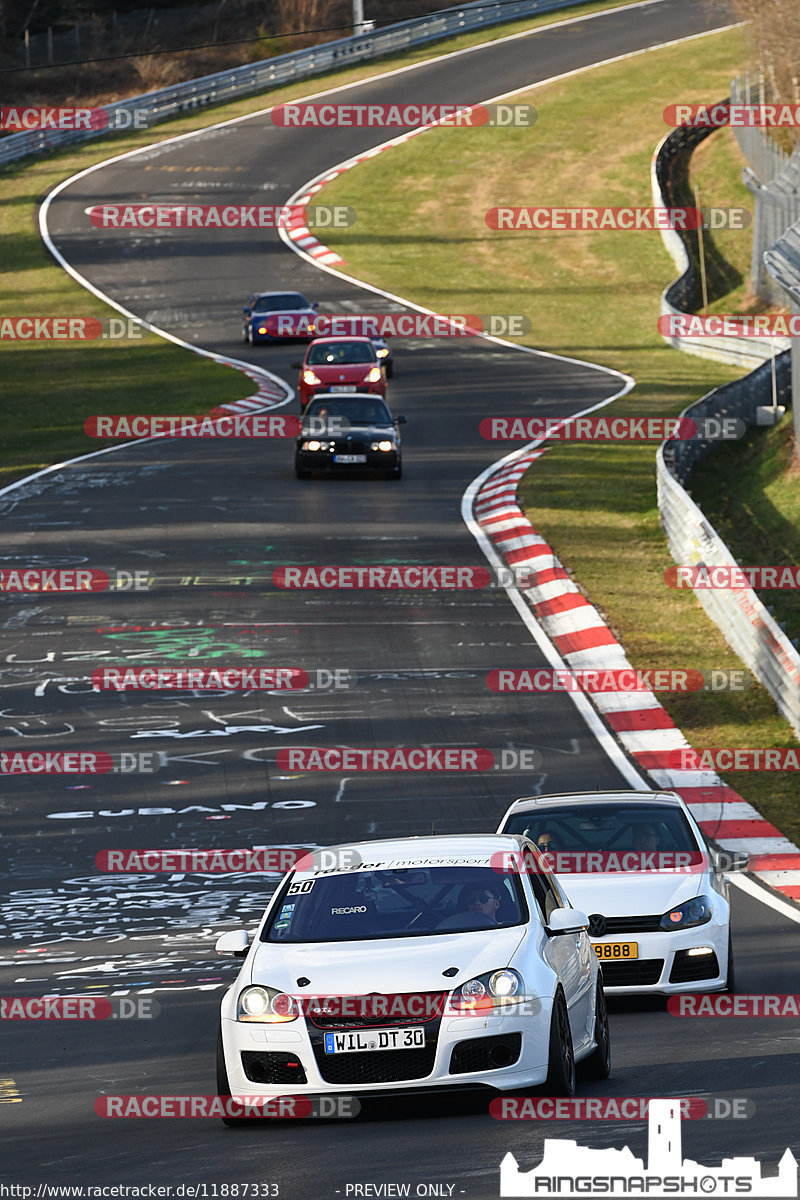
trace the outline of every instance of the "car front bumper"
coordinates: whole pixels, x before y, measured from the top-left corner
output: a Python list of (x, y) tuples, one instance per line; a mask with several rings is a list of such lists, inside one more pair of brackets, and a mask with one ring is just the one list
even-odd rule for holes
[[(260, 1096), (339, 1094), (382, 1095), (433, 1089), (484, 1087), (505, 1091), (542, 1084), (547, 1078), (551, 1008), (550, 1001), (528, 1001), (518, 1015), (460, 1016), (448, 1013), (432, 1021), (407, 1023), (425, 1028), (426, 1047), (415, 1050), (366, 1051), (328, 1055), (324, 1053), (324, 1034), (302, 1018), (284, 1026), (266, 1026), (222, 1018), (222, 1036), (230, 1093), (234, 1096)], [(253, 1069), (271, 1071), (285, 1059), (300, 1066), (295, 1076), (304, 1082), (265, 1082), (252, 1078)], [(499, 1050), (501, 1058), (509, 1058), (507, 1066), (492, 1065)], [(359, 1030), (371, 1035), (386, 1026)]]
[[(610, 994), (657, 994), (666, 995), (691, 992), (721, 991), (726, 985), (729, 929), (728, 920), (720, 917), (703, 925), (681, 931), (616, 933), (612, 936), (590, 939), (593, 945), (612, 946), (635, 942), (638, 953), (636, 958), (600, 959), (606, 991)], [(708, 954), (698, 952), (708, 950)]]
[(341, 452), (296, 450), (296, 461), (298, 466), (305, 470), (312, 471), (346, 472), (350, 470), (361, 471), (384, 471), (397, 469), (400, 459), (399, 451), (372, 451), (368, 449), (354, 453), (365, 456), (366, 461), (354, 463), (336, 462), (334, 457)]

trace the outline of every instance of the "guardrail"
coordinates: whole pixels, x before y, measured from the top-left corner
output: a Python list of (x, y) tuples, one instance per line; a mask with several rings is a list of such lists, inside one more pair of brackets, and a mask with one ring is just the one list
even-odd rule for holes
[[(699, 127), (681, 127), (667, 134), (656, 149), (651, 162), (651, 179), (653, 202), (656, 207), (694, 206), (694, 201), (688, 182), (688, 164), (694, 149), (715, 129)], [(680, 274), (661, 294), (661, 315), (675, 315), (696, 312), (702, 305), (699, 238), (697, 229), (681, 231), (666, 229), (661, 231), (662, 238)], [(672, 347), (687, 353), (751, 370), (770, 358), (774, 350), (782, 351), (789, 347), (789, 340), (776, 338), (764, 340), (730, 337), (664, 337)]]
[[(729, 645), (774, 699), (778, 708), (800, 738), (800, 653), (752, 589), (698, 589), (693, 593), (712, 621), (719, 627)], [(740, 565), (685, 488), (696, 468), (717, 445), (712, 439), (663, 442), (656, 455), (657, 496), (660, 519), (671, 555), (677, 564), (734, 567)], [(686, 408), (681, 415), (692, 419), (738, 417), (748, 428), (756, 424), (756, 408), (772, 402), (772, 363), (767, 360), (743, 378), (715, 389)], [(677, 152), (687, 156), (702, 138), (673, 137), (699, 131), (677, 130), (664, 139), (653, 158), (654, 203), (672, 203), (669, 180), (681, 177), (671, 162)], [(686, 311), (675, 306), (697, 300), (696, 269), (682, 234), (664, 230), (664, 239), (675, 261), (687, 263), (682, 276), (667, 288), (662, 297), (662, 311)], [(774, 246), (774, 268), (783, 270), (784, 286), (791, 285), (800, 301), (800, 232), (793, 230), (791, 239), (780, 248)], [(787, 405), (792, 395), (790, 353), (785, 350), (774, 361), (777, 402)], [(686, 338), (672, 340), (684, 350)], [(716, 339), (721, 342), (734, 342), (738, 339)], [(660, 189), (663, 180), (668, 199)], [(698, 343), (715, 340), (697, 338)]]
[[(476, 0), (472, 3), (394, 24), (362, 35), (349, 37), (217, 73), (103, 106), (112, 127), (119, 121), (127, 121), (122, 129), (131, 127), (134, 112), (147, 112), (147, 126), (195, 108), (215, 105), (366, 60), (374, 59), (462, 33), (542, 13), (580, 6), (575, 0), (514, 0), (495, 3)], [(105, 136), (116, 128), (70, 130), (35, 130), (13, 134), (0, 140), (0, 165), (51, 151), (69, 144)]]

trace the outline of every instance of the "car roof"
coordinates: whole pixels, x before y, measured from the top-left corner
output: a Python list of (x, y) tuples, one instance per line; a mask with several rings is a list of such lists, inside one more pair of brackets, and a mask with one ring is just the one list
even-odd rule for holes
[(382, 403), (388, 410), (389, 406), (386, 398), (376, 393), (362, 393), (354, 391), (351, 392), (319, 393), (313, 396), (306, 407), (306, 412), (314, 403), (319, 403), (346, 400), (368, 400), (373, 402), (378, 401)]
[[(521, 835), (513, 834), (480, 834), (436, 835), (345, 843), (321, 849), (325, 851), (347, 850), (358, 854), (367, 869), (374, 869), (382, 863), (389, 865), (402, 863), (412, 865), (416, 863), (422, 866), (459, 866), (458, 859), (470, 860), (479, 857), (488, 859), (497, 854), (519, 849), (530, 844), (528, 839)], [(478, 865), (466, 861), (463, 865)]]
[(541, 808), (556, 808), (561, 805), (573, 807), (577, 804), (595, 805), (610, 802), (616, 803), (625, 802), (665, 807), (685, 808), (684, 801), (673, 791), (642, 791), (620, 790), (621, 791), (560, 793), (558, 794), (522, 797), (513, 802), (504, 815), (504, 819), (512, 814), (522, 812), (533, 812)]

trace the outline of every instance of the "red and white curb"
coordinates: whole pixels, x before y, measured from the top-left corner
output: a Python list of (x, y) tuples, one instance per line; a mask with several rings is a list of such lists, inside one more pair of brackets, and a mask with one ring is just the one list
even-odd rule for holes
[[(768, 885), (790, 899), (800, 899), (800, 850), (713, 771), (676, 769), (669, 765), (671, 753), (691, 746), (650, 689), (634, 692), (612, 691), (586, 695), (633, 760), (647, 772), (657, 788), (675, 791), (684, 799), (704, 833), (723, 849), (746, 851), (751, 855), (750, 870)], [(588, 669), (632, 669), (624, 650), (594, 606), (584, 597), (544, 538), (537, 534), (515, 499), (520, 478), (547, 447), (539, 447), (501, 463), (480, 487), (473, 504), (474, 517), (508, 566), (526, 565), (529, 584), (519, 589), (542, 629), (569, 667)]]
[(210, 416), (215, 416), (230, 412), (242, 414), (260, 411), (285, 401), (290, 390), (282, 381), (258, 368), (249, 366), (241, 361), (217, 357), (216, 361), (223, 365), (234, 367), (256, 384), (256, 391), (249, 397), (217, 406), (211, 410)]

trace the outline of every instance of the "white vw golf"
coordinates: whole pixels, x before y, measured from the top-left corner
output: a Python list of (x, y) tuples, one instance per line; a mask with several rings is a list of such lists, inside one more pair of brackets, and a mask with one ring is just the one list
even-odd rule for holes
[(501, 873), (508, 854), (537, 853), (525, 838), (493, 835), (460, 835), (368, 842), (323, 852), (324, 857), (339, 855), (333, 868), (302, 863), (284, 878), (271, 900), (250, 945), (246, 930), (224, 933), (216, 943), (217, 953), (246, 956), (240, 972), (222, 1002), (217, 1066), (219, 1095), (238, 1097), (397, 1093), (425, 1088), (486, 1087), (505, 1091), (543, 1084), (552, 1095), (573, 1095), (577, 1062), (587, 1077), (606, 1078), (610, 1069), (609, 1035), (601, 972), (586, 932), (587, 915), (573, 908), (549, 873)]
[[(498, 832), (522, 834), (547, 853), (547, 865), (556, 873), (570, 899), (589, 915), (589, 931), (596, 954), (602, 961), (605, 986), (616, 993), (671, 993), (735, 990), (728, 889), (719, 858), (707, 845), (685, 802), (674, 792), (619, 791), (566, 794), (522, 798), (513, 803), (503, 817)], [(746, 867), (747, 854), (732, 854), (729, 867)]]

